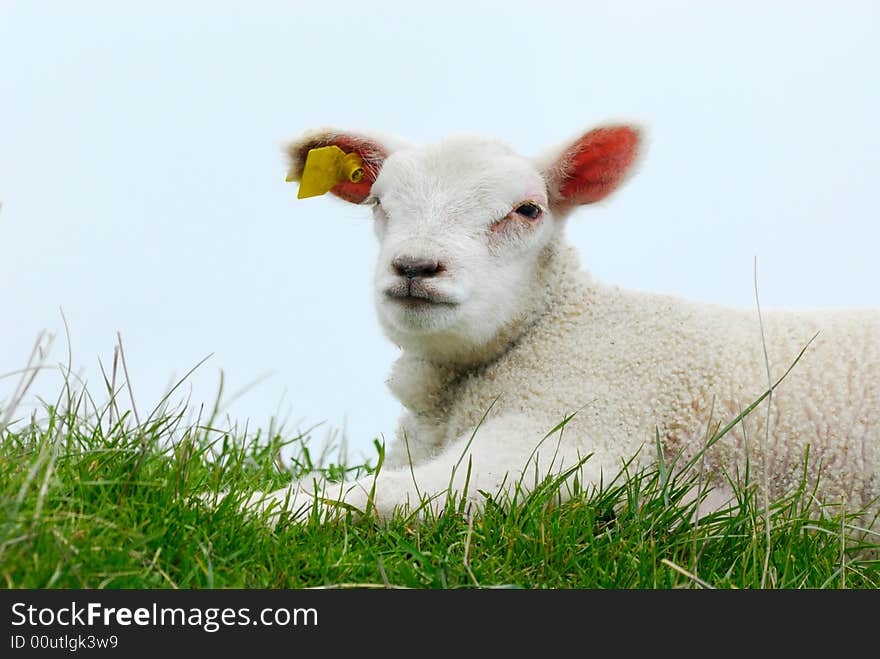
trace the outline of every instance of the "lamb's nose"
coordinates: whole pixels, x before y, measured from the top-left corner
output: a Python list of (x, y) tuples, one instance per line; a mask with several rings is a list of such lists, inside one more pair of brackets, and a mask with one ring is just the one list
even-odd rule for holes
[(411, 279), (432, 277), (443, 271), (444, 267), (440, 261), (436, 260), (415, 258), (403, 256), (395, 258), (392, 262), (392, 267), (398, 275)]

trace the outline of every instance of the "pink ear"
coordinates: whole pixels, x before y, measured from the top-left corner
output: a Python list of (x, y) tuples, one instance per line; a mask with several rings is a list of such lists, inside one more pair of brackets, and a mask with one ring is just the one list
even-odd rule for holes
[(582, 136), (566, 149), (545, 172), (552, 204), (566, 209), (576, 205), (592, 203), (603, 199), (616, 189), (625, 178), (637, 156), (640, 139), (640, 130), (631, 126), (608, 126), (595, 129)]
[(335, 145), (347, 153), (355, 152), (362, 158), (365, 175), (358, 183), (344, 181), (333, 187), (330, 192), (340, 198), (353, 203), (362, 203), (370, 194), (371, 188), (377, 177), (384, 161), (389, 154), (389, 149), (378, 141), (363, 135), (341, 133), (331, 130), (323, 130), (310, 133), (286, 146), (286, 150), (290, 159), (289, 177), (293, 180), (300, 180), (307, 155), (311, 149), (327, 146)]

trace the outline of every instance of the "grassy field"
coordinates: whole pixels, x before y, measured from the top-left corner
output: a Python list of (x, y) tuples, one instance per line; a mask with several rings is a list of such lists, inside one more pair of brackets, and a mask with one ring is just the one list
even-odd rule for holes
[[(857, 537), (851, 517), (809, 514), (810, 492), (803, 488), (765, 508), (748, 483), (739, 489), (739, 503), (731, 510), (704, 516), (693, 524), (694, 501), (687, 503), (686, 492), (706, 488), (697, 478), (681, 479), (666, 469), (628, 474), (599, 491), (583, 490), (576, 481), (547, 479), (529, 495), (510, 501), (488, 499), (483, 515), (471, 515), (453, 503), (439, 515), (422, 520), (401, 515), (386, 523), (344, 512), (324, 521), (314, 516), (303, 524), (284, 518), (274, 527), (257, 517), (242, 515), (234, 503), (254, 491), (279, 487), (306, 470), (320, 469), (337, 478), (348, 472), (371, 472), (370, 464), (347, 469), (313, 457), (307, 437), (285, 437), (283, 432), (242, 432), (217, 430), (214, 419), (186, 421), (183, 413), (155, 412), (144, 420), (113, 405), (96, 406), (86, 394), (67, 391), (30, 422), (0, 428), (0, 584), (8, 588), (223, 588), (378, 587), (453, 588), (490, 587), (553, 588), (877, 588), (880, 584), (880, 563)], [(202, 502), (199, 494), (228, 490), (231, 496), (215, 509)], [(278, 459), (285, 444), (293, 451), (293, 466)], [(560, 491), (570, 498), (560, 504)]]

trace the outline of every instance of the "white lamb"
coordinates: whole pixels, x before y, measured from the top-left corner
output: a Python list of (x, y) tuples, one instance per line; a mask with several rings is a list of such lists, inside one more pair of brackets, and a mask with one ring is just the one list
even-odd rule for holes
[[(655, 437), (658, 432), (667, 461), (681, 452), (686, 460), (704, 446), (708, 429), (732, 420), (769, 388), (758, 314), (643, 292), (631, 292), (597, 282), (580, 269), (577, 253), (562, 237), (567, 216), (579, 206), (603, 200), (627, 177), (636, 159), (641, 133), (629, 125), (599, 127), (533, 161), (495, 140), (457, 136), (429, 146), (412, 146), (397, 139), (327, 130), (314, 131), (288, 145), (291, 180), (300, 180), (309, 150), (332, 144), (363, 159), (364, 178), (340, 182), (330, 191), (344, 200), (370, 207), (380, 250), (375, 275), (375, 302), (382, 329), (403, 352), (392, 368), (388, 386), (405, 408), (396, 439), (378, 476), (340, 484), (303, 481), (283, 490), (254, 497), (251, 503), (307, 510), (317, 486), (323, 506), (338, 501), (383, 516), (428, 499), (441, 508), (450, 492), (462, 493), (469, 472), (466, 494), (478, 507), (483, 498), (479, 490), (495, 493), (519, 483), (527, 488), (535, 478), (520, 478), (525, 468), (545, 475), (583, 462), (580, 477), (586, 483), (608, 482), (637, 453), (642, 465), (656, 459)], [(773, 382), (784, 374), (814, 335), (818, 335), (771, 397), (769, 446), (763, 449), (768, 399), (707, 452), (705, 468), (741, 474), (748, 457), (753, 474), (763, 473), (765, 456), (773, 496), (798, 483), (809, 445), (809, 479), (815, 481), (820, 472), (818, 498), (844, 503), (848, 510), (874, 506), (880, 493), (880, 310), (763, 313), (764, 332)], [(567, 426), (536, 449), (551, 429), (574, 412)]]

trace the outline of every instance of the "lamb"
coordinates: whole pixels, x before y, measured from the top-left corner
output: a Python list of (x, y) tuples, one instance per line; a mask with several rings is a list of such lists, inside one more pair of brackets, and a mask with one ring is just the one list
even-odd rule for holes
[[(396, 438), (378, 475), (340, 484), (308, 478), (282, 490), (252, 497), (253, 506), (308, 510), (317, 494), (320, 506), (354, 508), (387, 517), (396, 509), (428, 502), (439, 510), (452, 492), (466, 496), (478, 509), (484, 495), (530, 485), (524, 469), (551, 474), (576, 466), (582, 483), (608, 483), (634, 455), (640, 467), (656, 462), (655, 436), (660, 438), (664, 459), (695, 456), (704, 446), (708, 427), (734, 419), (796, 362), (772, 394), (706, 453), (706, 470), (741, 474), (748, 458), (753, 474), (766, 469), (769, 493), (779, 495), (799, 482), (808, 445), (808, 478), (819, 483), (818, 499), (876, 511), (880, 488), (880, 310), (769, 312), (763, 314), (620, 288), (592, 280), (563, 236), (566, 220), (578, 206), (603, 201), (631, 175), (639, 152), (642, 130), (629, 125), (607, 125), (593, 129), (533, 160), (519, 155), (500, 141), (474, 136), (451, 137), (433, 145), (413, 146), (397, 138), (332, 130), (313, 131), (287, 145), (291, 180), (300, 181), (309, 152), (329, 145), (358, 156), (358, 175), (333, 182), (330, 192), (341, 200), (370, 207), (380, 248), (375, 274), (375, 306), (384, 334), (402, 349), (387, 384), (405, 408)], [(769, 418), (769, 445), (760, 449)], [(569, 420), (548, 440), (564, 418)]]

